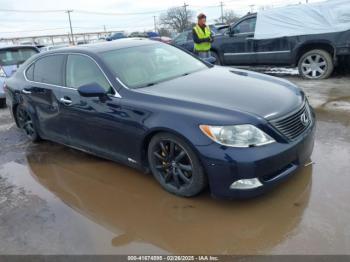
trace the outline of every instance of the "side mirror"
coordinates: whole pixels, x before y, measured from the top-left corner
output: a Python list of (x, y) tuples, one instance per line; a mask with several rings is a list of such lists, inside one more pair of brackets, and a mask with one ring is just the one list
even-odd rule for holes
[(92, 84), (87, 84), (79, 87), (78, 90), (79, 94), (84, 97), (102, 97), (106, 95), (107, 93), (103, 87), (96, 83), (90, 83)]
[(234, 36), (234, 31), (232, 27), (230, 27), (229, 26), (228, 31), (229, 36)]

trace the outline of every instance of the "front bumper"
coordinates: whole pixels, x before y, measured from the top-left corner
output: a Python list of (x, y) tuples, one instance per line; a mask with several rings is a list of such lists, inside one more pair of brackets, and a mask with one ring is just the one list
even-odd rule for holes
[[(212, 195), (217, 198), (247, 198), (259, 195), (267, 191), (283, 181), (293, 174), (308, 161), (312, 153), (314, 145), (315, 125), (315, 120), (312, 124), (296, 141), (288, 143), (275, 143), (264, 146), (252, 148), (231, 148), (219, 145), (215, 143), (205, 146), (198, 146), (197, 149), (200, 153), (200, 157), (208, 177)], [(230, 189), (230, 186), (236, 181), (243, 179), (249, 179), (252, 178), (258, 178), (262, 186), (252, 189)]]

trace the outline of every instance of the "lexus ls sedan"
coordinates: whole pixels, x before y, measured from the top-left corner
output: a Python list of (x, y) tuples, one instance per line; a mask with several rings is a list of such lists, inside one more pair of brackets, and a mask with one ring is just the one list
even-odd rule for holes
[(159, 42), (143, 39), (123, 39), (118, 41), (55, 50), (39, 54), (29, 59), (5, 84), (7, 102), (18, 127), (24, 130), (29, 139), (36, 141), (42, 139), (54, 141), (101, 157), (126, 164), (144, 171), (150, 171), (164, 189), (179, 196), (190, 197), (196, 195), (209, 186), (212, 196), (219, 198), (241, 198), (259, 195), (291, 176), (309, 160), (314, 144), (315, 120), (314, 113), (301, 89), (286, 80), (247, 71), (211, 65), (175, 47)]

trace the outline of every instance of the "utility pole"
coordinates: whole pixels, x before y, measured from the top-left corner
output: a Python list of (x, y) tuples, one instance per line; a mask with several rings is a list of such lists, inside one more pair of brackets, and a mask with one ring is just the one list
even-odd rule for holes
[(71, 36), (72, 40), (72, 44), (75, 45), (74, 39), (73, 30), (72, 26), (70, 13), (74, 11), (72, 10), (67, 10), (66, 13), (68, 14), (70, 29)]
[(156, 16), (153, 16), (154, 22), (154, 31), (157, 32), (157, 27), (156, 20)]
[(187, 29), (188, 23), (188, 19), (187, 8), (189, 5), (185, 3), (184, 2), (183, 8), (184, 6), (185, 16), (185, 28), (183, 29)]
[(221, 0), (220, 4), (221, 12), (221, 22), (224, 23), (224, 17), (223, 8), (224, 4)]
[(253, 13), (254, 11), (254, 9), (255, 5), (253, 4), (248, 6), (250, 7), (250, 13)]
[(106, 25), (103, 25), (104, 30), (105, 34), (107, 32), (106, 27)]

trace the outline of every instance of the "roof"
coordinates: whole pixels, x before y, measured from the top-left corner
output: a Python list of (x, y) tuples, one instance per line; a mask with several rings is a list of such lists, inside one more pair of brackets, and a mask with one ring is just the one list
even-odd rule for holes
[(88, 52), (99, 53), (120, 49), (133, 47), (146, 45), (153, 44), (162, 44), (159, 42), (142, 38), (126, 38), (124, 39), (120, 39), (112, 41), (101, 42), (97, 43), (82, 45), (70, 47), (57, 49), (52, 51), (48, 51), (51, 53), (72, 52)]
[(257, 21), (254, 38), (257, 39), (271, 39), (285, 37), (299, 36), (342, 32), (350, 30), (350, 0), (330, 0), (332, 1), (317, 2), (308, 4), (294, 5), (265, 10), (258, 13)]

